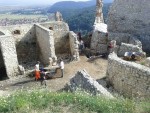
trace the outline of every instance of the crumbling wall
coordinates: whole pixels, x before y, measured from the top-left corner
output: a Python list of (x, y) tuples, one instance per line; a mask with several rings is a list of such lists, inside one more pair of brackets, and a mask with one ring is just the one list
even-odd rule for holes
[(82, 71), (78, 71), (73, 78), (70, 79), (70, 84), (65, 88), (67, 89), (73, 92), (74, 92), (79, 89), (84, 90), (93, 94), (93, 95), (97, 95), (100, 94), (107, 97), (112, 98), (113, 98), (112, 94), (111, 93), (106, 90), (108, 89), (106, 89), (95, 80), (92, 78), (91, 77), (86, 71), (87, 70), (80, 70)]
[(69, 32), (69, 36), (70, 42), (69, 40), (70, 44), (71, 54), (73, 56), (73, 60), (77, 60), (78, 62), (79, 58), (79, 50), (77, 49), (79, 49), (78, 45), (79, 43), (77, 39), (77, 35), (73, 32), (71, 31)]
[(54, 40), (53, 31), (46, 28), (40, 25), (36, 24), (35, 26), (36, 30), (37, 43), (38, 43), (40, 49), (41, 57), (42, 58), (40, 58), (43, 63), (45, 64), (49, 64), (49, 59), (50, 57), (53, 58), (57, 57), (55, 55)]
[(102, 10), (103, 4), (103, 0), (96, 0), (96, 13), (94, 25), (93, 27), (94, 27), (92, 35), (90, 47), (92, 51), (92, 52), (96, 53), (103, 54), (107, 53), (107, 48), (108, 38), (107, 29), (107, 25), (105, 24), (104, 23)]
[(69, 52), (70, 55), (70, 51), (69, 36), (69, 28), (68, 24), (64, 22), (58, 21), (57, 22), (53, 21), (54, 22), (43, 23), (39, 24), (49, 29), (53, 30), (54, 35), (53, 33), (54, 41), (55, 51), (56, 55), (59, 54), (60, 54), (64, 53)]
[(95, 53), (99, 53), (102, 54), (107, 53), (108, 39), (107, 29), (107, 25), (103, 23), (98, 23), (94, 25), (94, 28), (91, 40), (91, 47), (90, 47), (92, 51), (93, 49)]
[(0, 27), (0, 30), (4, 32), (7, 36), (12, 36), (15, 41), (16, 48), (18, 60), (20, 64), (24, 64), (35, 61), (38, 59), (38, 50), (36, 42), (35, 29), (33, 25), (34, 24), (25, 24), (21, 25), (17, 25), (7, 26)]
[(18, 67), (18, 61), (16, 52), (15, 43), (13, 38), (9, 36), (1, 36), (0, 39), (0, 46), (1, 52), (3, 59), (4, 65), (6, 69), (7, 76), (10, 78), (18, 74), (19, 74)]
[(147, 67), (136, 63), (132, 62), (125, 61), (121, 59), (115, 54), (110, 54), (109, 57), (108, 61), (107, 74), (108, 81), (110, 81), (110, 82), (117, 91), (129, 97), (149, 97), (150, 95), (150, 84), (149, 86), (150, 80), (150, 68)]
[[(121, 45), (118, 51), (118, 55), (119, 57), (123, 57), (126, 51), (127, 52), (137, 52), (143, 54), (142, 58), (143, 57), (144, 57), (145, 52), (143, 52), (143, 50), (137, 45), (130, 44), (122, 43), (121, 44)], [(145, 56), (146, 56), (146, 55), (145, 54)]]
[(121, 42), (133, 44), (138, 45), (138, 42), (135, 41), (135, 42), (129, 40), (135, 39), (136, 41), (137, 39), (141, 41), (143, 46), (143, 50), (149, 52), (150, 52), (149, 44), (150, 42), (150, 14), (149, 16), (150, 8), (150, 0), (114, 0), (114, 1), (109, 11), (108, 20), (108, 28), (109, 36), (108, 34), (109, 40), (116, 40), (118, 45), (122, 44), (121, 43)]

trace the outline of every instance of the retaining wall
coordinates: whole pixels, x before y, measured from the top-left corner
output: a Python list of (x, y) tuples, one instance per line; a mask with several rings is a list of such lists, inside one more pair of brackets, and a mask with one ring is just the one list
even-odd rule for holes
[(125, 95), (131, 97), (150, 97), (150, 68), (136, 63), (123, 60), (118, 57), (117, 56), (117, 55), (113, 53), (114, 54), (110, 54), (109, 57), (108, 61), (107, 76), (109, 81), (113, 86), (116, 90)]

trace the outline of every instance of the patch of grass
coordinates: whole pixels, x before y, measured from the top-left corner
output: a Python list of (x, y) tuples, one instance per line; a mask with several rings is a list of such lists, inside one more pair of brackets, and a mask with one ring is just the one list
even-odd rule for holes
[(62, 92), (56, 93), (45, 90), (46, 91), (20, 91), (15, 93), (15, 94), (5, 97), (1, 97), (0, 100), (0, 112), (16, 113), (20, 113), (25, 112), (23, 113), (28, 113), (33, 111), (37, 113), (43, 113), (47, 111), (49, 112), (56, 113), (68, 112), (75, 113), (95, 113), (93, 112), (100, 113), (135, 113), (135, 111), (137, 111), (136, 113), (138, 113), (140, 107), (140, 109), (141, 113), (148, 113), (150, 110), (150, 103), (146, 101), (146, 105), (144, 102), (141, 102), (137, 104), (135, 101), (128, 99), (119, 98), (115, 99), (108, 99), (104, 97), (100, 96), (91, 96), (87, 94), (83, 93), (72, 93)]
[(139, 64), (144, 65), (145, 65), (145, 62), (142, 62)]

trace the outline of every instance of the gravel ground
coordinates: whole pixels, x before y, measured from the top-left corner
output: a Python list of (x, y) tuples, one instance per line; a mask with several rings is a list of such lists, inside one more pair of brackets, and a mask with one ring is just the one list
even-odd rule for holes
[[(63, 78), (59, 78), (51, 79), (46, 80), (47, 84), (47, 86), (46, 88), (51, 91), (57, 91), (62, 89), (69, 81), (75, 74), (78, 70), (80, 70), (85, 69), (94, 79), (98, 80), (104, 77), (105, 77), (106, 73), (107, 65), (107, 60), (102, 58), (96, 58), (92, 60), (90, 60), (84, 56), (80, 56), (80, 61), (77, 62), (65, 63), (64, 76)], [(41, 87), (40, 81), (36, 81), (35, 82), (34, 77), (27, 77), (24, 75), (25, 76), (20, 76), (12, 79), (1, 81), (0, 82), (0, 95), (3, 95), (8, 92), (11, 92), (22, 89), (33, 89), (40, 88), (38, 89), (44, 88), (46, 87), (42, 86)]]

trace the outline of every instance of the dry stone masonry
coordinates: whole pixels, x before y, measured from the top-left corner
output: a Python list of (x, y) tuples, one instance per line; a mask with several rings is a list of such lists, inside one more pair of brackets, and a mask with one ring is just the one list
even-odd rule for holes
[[(0, 69), (5, 68), (2, 70), (6, 70), (7, 77), (11, 78), (12, 77), (19, 74), (19, 67), (26, 66), (25, 69), (29, 67), (33, 67), (35, 65), (36, 61), (40, 60), (43, 64), (44, 65), (48, 65), (51, 59), (56, 62), (57, 60), (57, 56), (65, 53), (72, 57), (76, 58), (77, 61), (79, 58), (78, 47), (77, 40), (77, 36), (73, 34), (75, 33), (69, 31), (69, 28), (67, 23), (60, 21), (52, 21), (52, 22), (33, 24), (16, 25), (10, 26), (0, 27)], [(1, 73), (0, 78), (4, 75), (2, 74)]]
[(149, 16), (150, 8), (150, 0), (114, 0), (114, 1), (109, 11), (108, 22), (108, 30), (109, 34), (108, 36), (109, 40), (115, 40), (117, 41), (117, 45), (121, 45), (121, 42), (128, 43), (136, 45), (139, 45), (139, 40), (141, 41), (143, 46), (143, 50), (147, 52), (150, 52), (150, 46), (149, 48), (150, 38), (150, 14)]
[(6, 73), (8, 77), (12, 77), (18, 74), (19, 74), (18, 65), (18, 61), (16, 52), (15, 43), (13, 39), (9, 36), (5, 37), (7, 36), (1, 36), (0, 39), (0, 47), (1, 51), (2, 59), (0, 59), (0, 60), (4, 60), (3, 61), (2, 67), (3, 65), (6, 69)]
[(137, 52), (142, 55), (140, 56), (142, 57), (146, 57), (146, 53), (144, 52), (143, 52), (142, 48), (141, 48), (137, 45), (129, 44), (125, 43), (121, 43), (120, 49), (119, 47), (117, 54), (118, 52), (118, 56), (123, 57), (126, 51), (127, 52)]
[(102, 1), (104, 0), (96, 0), (96, 13), (95, 24), (100, 23), (104, 23), (102, 9), (103, 5)]
[(77, 36), (74, 32), (70, 31), (69, 34), (70, 39), (69, 37), (70, 41), (70, 43), (71, 53), (73, 57), (73, 61), (74, 60), (78, 61), (79, 59), (79, 54), (78, 50), (79, 46), (79, 41), (77, 40)]
[(63, 21), (62, 14), (61, 13), (57, 11), (55, 14), (55, 20), (58, 21)]
[(75, 75), (75, 77), (73, 77), (70, 81), (70, 85), (68, 85), (69, 90), (73, 91), (73, 92), (80, 88), (82, 89), (80, 90), (84, 90), (88, 92), (94, 94), (92, 95), (96, 95), (100, 94), (104, 96), (106, 96), (110, 98), (113, 98), (113, 96), (101, 85), (95, 80), (92, 78), (91, 77), (86, 71), (87, 70), (80, 70), (82, 71), (78, 71)]
[(117, 55), (113, 53), (109, 55), (108, 63), (107, 74), (108, 80), (117, 91), (129, 97), (133, 97), (146, 98), (150, 97), (150, 68), (137, 63), (125, 61), (118, 57), (117, 56)]
[(107, 53), (107, 45), (108, 41), (107, 34), (107, 25), (105, 24), (104, 23), (102, 9), (103, 3), (102, 5), (102, 0), (97, 0), (96, 5), (96, 14), (94, 26), (93, 32), (91, 40), (91, 44), (90, 46), (92, 47), (90, 47), (92, 51), (93, 52), (101, 54), (106, 53)]
[(41, 57), (42, 58), (40, 58), (45, 65), (47, 64), (48, 66), (49, 62), (49, 58), (53, 58), (52, 59), (56, 57), (55, 53), (54, 42), (53, 31), (46, 28), (42, 26), (36, 24), (35, 26), (36, 30), (36, 35), (38, 44), (40, 49)]

